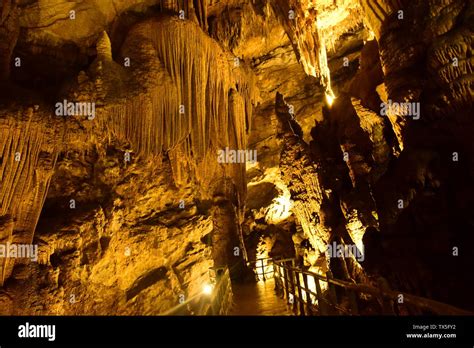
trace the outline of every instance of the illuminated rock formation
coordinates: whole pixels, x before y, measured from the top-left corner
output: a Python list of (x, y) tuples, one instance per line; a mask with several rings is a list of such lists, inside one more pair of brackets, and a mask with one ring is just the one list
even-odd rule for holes
[[(245, 0), (172, 1), (130, 0), (69, 2), (65, 0), (19, 1), (5, 0), (0, 7), (0, 243), (33, 243), (39, 246), (38, 262), (0, 257), (0, 314), (201, 314), (203, 289), (211, 280), (212, 267), (229, 266), (234, 281), (251, 278), (244, 262), (257, 257), (296, 257), (299, 266), (323, 273), (330, 269), (339, 278), (366, 284), (388, 284), (393, 288), (467, 307), (474, 285), (459, 281), (473, 266), (466, 246), (472, 245), (473, 170), (474, 160), (472, 109), (472, 2), (459, 1)], [(325, 253), (332, 242), (364, 249), (365, 262), (352, 257), (336, 258)], [(256, 162), (218, 159), (219, 150), (256, 151)], [(418, 114), (409, 116), (398, 103), (411, 103)]]
[[(2, 243), (28, 244), (32, 242), (35, 229), (45, 199), (61, 145), (63, 130), (61, 123), (51, 119), (45, 112), (34, 107), (17, 111), (16, 115), (11, 113), (4, 113), (0, 124), (1, 140), (0, 144), (1, 154), (0, 171), (2, 184), (0, 192), (1, 239)], [(1, 285), (10, 276), (16, 259), (0, 258), (0, 281)]]

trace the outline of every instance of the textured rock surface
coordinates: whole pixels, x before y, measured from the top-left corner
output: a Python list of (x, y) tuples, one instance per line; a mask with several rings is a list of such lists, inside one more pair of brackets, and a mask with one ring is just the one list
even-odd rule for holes
[[(469, 247), (473, 242), (474, 175), (472, 61), (473, 2), (461, 1), (347, 1), (240, 0), (224, 1), (87, 0), (74, 2), (62, 0), (3, 1), (0, 8), (0, 243), (33, 243), (39, 246), (38, 262), (0, 257), (0, 314), (200, 314), (203, 308), (202, 287), (209, 282), (209, 267), (228, 266), (235, 281), (248, 275), (243, 262), (260, 257), (295, 257), (303, 268), (323, 272), (330, 269), (338, 278), (373, 284), (384, 282), (393, 288), (472, 309), (473, 282), (464, 276), (473, 268)], [(64, 100), (95, 103), (95, 118), (56, 116), (55, 104)], [(257, 163), (218, 163), (217, 151), (225, 148), (257, 151)], [(328, 258), (324, 251), (330, 242), (356, 246), (365, 251), (365, 262), (352, 257)], [(382, 102), (420, 103), (419, 120), (392, 110), (381, 116)]]

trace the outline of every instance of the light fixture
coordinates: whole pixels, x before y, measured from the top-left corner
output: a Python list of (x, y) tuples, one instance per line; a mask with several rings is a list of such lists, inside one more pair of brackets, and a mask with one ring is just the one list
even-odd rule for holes
[(326, 101), (329, 106), (332, 106), (333, 103), (335, 98), (336, 98), (332, 92), (331, 93), (327, 93), (325, 94), (326, 98)]
[(213, 290), (213, 285), (209, 284), (205, 284), (203, 287), (203, 293), (206, 295), (211, 295)]

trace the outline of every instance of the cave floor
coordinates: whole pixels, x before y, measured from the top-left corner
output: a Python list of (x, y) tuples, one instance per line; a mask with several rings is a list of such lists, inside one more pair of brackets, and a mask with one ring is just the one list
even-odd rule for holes
[(233, 284), (234, 302), (233, 310), (231, 311), (230, 315), (263, 316), (283, 316), (292, 315), (284, 300), (279, 298), (276, 294), (274, 289), (275, 287), (274, 279), (268, 279), (268, 280), (255, 283), (241, 284)]

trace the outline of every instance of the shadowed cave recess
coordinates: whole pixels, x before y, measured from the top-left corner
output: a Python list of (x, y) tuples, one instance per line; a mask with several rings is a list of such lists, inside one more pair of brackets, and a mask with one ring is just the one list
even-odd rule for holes
[[(88, 0), (0, 0), (0, 315), (76, 315), (335, 314), (333, 307), (348, 314), (446, 314), (474, 311), (473, 251), (474, 241), (473, 42), (474, 0)], [(312, 278), (311, 273), (391, 294), (382, 299)], [(249, 310), (262, 300), (260, 313)], [(283, 273), (291, 267), (305, 273)]]

